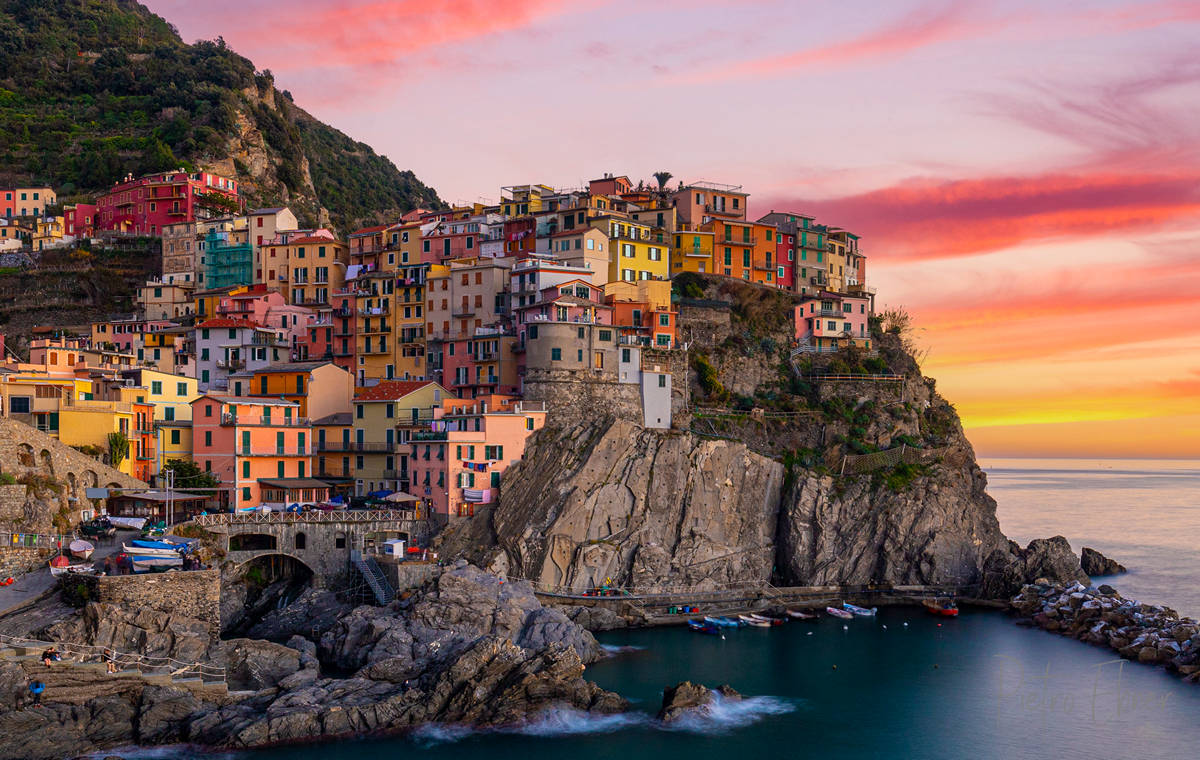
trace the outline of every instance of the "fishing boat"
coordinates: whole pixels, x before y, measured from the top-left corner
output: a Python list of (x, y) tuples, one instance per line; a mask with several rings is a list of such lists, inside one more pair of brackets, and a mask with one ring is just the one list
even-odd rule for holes
[(181, 545), (177, 543), (172, 542), (147, 539), (133, 539), (131, 542), (132, 546), (147, 549), (169, 549), (173, 551), (178, 551)]
[(720, 635), (720, 629), (718, 625), (702, 620), (689, 620), (686, 625), (693, 631), (710, 635)]
[(49, 565), (52, 571), (56, 568), (65, 568), (70, 565), (70, 560), (65, 556), (60, 554), (55, 556), (49, 560)]
[(931, 599), (929, 600), (924, 600), (923, 605), (930, 614), (949, 617), (957, 617), (959, 612), (956, 603), (951, 599)]
[(796, 609), (788, 608), (785, 613), (792, 619), (803, 621), (815, 621), (819, 619), (819, 615), (816, 613), (812, 613)]
[(875, 616), (877, 612), (877, 608), (864, 608), (847, 603), (843, 603), (843, 609), (857, 616), (868, 617)]
[(86, 560), (90, 558), (94, 551), (94, 545), (87, 541), (78, 539), (72, 541), (68, 547), (72, 555), (81, 560)]
[(174, 557), (140, 556), (131, 556), (132, 565), (135, 573), (165, 570), (182, 567), (183, 561), (182, 557), (177, 555)]
[(852, 613), (844, 609), (833, 607), (827, 607), (826, 610), (827, 614), (842, 619), (851, 619), (854, 617)]
[(123, 544), (123, 549), (126, 554), (136, 557), (152, 557), (179, 558), (181, 553), (175, 548), (159, 548), (138, 546), (136, 545)]
[(755, 627), (766, 628), (771, 627), (772, 624), (768, 621), (764, 620), (752, 615), (738, 615), (738, 618), (747, 625)]
[(129, 517), (107, 516), (107, 520), (113, 525), (119, 528), (135, 530), (141, 531), (146, 522), (146, 518), (138, 517)]
[(706, 616), (703, 621), (722, 627), (738, 627), (742, 624), (739, 620), (726, 617), (720, 617)]
[(52, 576), (60, 576), (66, 574), (94, 574), (95, 570), (94, 565), (90, 564), (69, 565), (57, 566), (51, 565), (50, 570)]
[(751, 617), (764, 621), (774, 626), (781, 625), (786, 622), (786, 618), (758, 614), (756, 613), (751, 613)]

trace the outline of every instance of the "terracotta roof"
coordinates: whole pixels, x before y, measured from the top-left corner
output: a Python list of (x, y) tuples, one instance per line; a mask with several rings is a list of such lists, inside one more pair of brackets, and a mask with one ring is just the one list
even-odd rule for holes
[(396, 400), (404, 397), (428, 385), (437, 384), (432, 381), (382, 381), (376, 385), (359, 389), (355, 396), (355, 401), (371, 401)]
[(293, 239), (288, 242), (288, 245), (321, 243), (328, 244), (341, 244), (338, 240), (330, 238), (311, 236), (304, 237)]
[(350, 237), (366, 235), (387, 230), (390, 225), (380, 225), (360, 229), (350, 233)]

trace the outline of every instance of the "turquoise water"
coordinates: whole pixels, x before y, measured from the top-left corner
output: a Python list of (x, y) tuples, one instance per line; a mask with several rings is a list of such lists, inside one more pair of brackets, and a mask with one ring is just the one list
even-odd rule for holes
[[(441, 730), (410, 739), (377, 740), (246, 753), (241, 760), (370, 760), (401, 756), (473, 760), (625, 758), (631, 760), (716, 756), (763, 752), (788, 757), (831, 755), (840, 758), (1013, 758), (1027, 756), (1063, 758), (1194, 758), (1200, 738), (1200, 689), (1160, 670), (1115, 660), (1110, 651), (1019, 626), (1001, 612), (967, 610), (958, 620), (939, 620), (914, 609), (882, 609), (877, 618), (790, 624), (774, 629), (736, 629), (720, 639), (677, 628), (615, 632), (599, 636), (615, 655), (588, 668), (588, 678), (635, 701), (631, 715), (595, 719), (560, 710), (519, 731), (476, 733)], [(1200, 533), (1200, 481), (1195, 463), (1100, 463), (994, 460), (985, 463), (1004, 531), (1018, 540), (1063, 533), (1076, 549), (1091, 545), (1134, 569), (1129, 575), (1110, 580), (1127, 594), (1193, 611), (1200, 607), (1200, 563), (1194, 545)], [(683, 680), (730, 685), (750, 698), (741, 704), (725, 702), (703, 717), (668, 730), (654, 720), (663, 687)]]

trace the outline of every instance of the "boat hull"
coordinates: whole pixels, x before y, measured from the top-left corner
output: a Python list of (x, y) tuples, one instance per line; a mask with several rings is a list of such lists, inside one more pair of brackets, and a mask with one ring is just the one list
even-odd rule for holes
[(853, 619), (853, 614), (843, 609), (828, 607), (826, 609), (827, 614), (842, 619)]

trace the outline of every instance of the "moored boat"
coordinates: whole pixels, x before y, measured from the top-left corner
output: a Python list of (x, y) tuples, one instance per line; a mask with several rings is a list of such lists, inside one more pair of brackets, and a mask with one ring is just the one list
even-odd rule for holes
[(94, 551), (94, 545), (87, 541), (78, 539), (70, 542), (68, 547), (72, 555), (81, 560), (86, 560), (90, 558)]
[(738, 618), (747, 625), (755, 627), (766, 628), (771, 627), (772, 624), (768, 621), (759, 618), (753, 615), (746, 615), (738, 615)]
[(781, 625), (786, 622), (786, 618), (782, 618), (754, 613), (751, 613), (750, 616), (759, 620), (766, 622), (770, 625)]
[(57, 566), (51, 565), (50, 571), (53, 576), (58, 576), (66, 574), (93, 574), (95, 571), (94, 564), (87, 564), (71, 565)]
[(704, 616), (704, 621), (721, 627), (738, 627), (742, 624), (739, 620), (723, 617)]
[(847, 603), (843, 603), (843, 609), (854, 615), (865, 617), (875, 616), (877, 612), (877, 608), (864, 608)]
[(123, 544), (123, 549), (125, 553), (136, 558), (147, 557), (181, 558), (178, 549), (169, 549), (134, 546)]
[(958, 616), (959, 611), (955, 602), (951, 599), (928, 599), (923, 601), (923, 605), (929, 613), (940, 616), (953, 617)]
[(803, 621), (814, 621), (820, 618), (816, 612), (812, 613), (796, 609), (788, 608), (785, 613), (793, 619)]
[(689, 620), (687, 623), (688, 627), (693, 631), (710, 635), (720, 635), (720, 629), (716, 624), (708, 622), (704, 620)]
[(135, 573), (140, 573), (158, 570), (164, 570), (182, 567), (183, 561), (182, 557), (177, 555), (173, 558), (169, 557), (147, 556), (131, 556), (132, 567)]
[(827, 614), (842, 619), (851, 619), (854, 617), (852, 613), (844, 609), (833, 607), (827, 607), (826, 610)]

